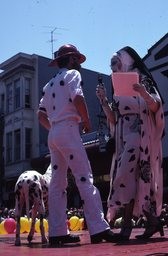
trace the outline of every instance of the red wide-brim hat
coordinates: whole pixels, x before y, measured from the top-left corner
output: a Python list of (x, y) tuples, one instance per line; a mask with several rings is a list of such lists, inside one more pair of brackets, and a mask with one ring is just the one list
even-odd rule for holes
[(78, 57), (79, 58), (79, 62), (80, 64), (84, 62), (86, 59), (85, 55), (84, 55), (78, 51), (76, 47), (70, 44), (66, 44), (66, 45), (61, 46), (58, 51), (57, 50), (54, 54), (54, 58), (49, 64), (50, 67), (57, 66), (57, 61), (69, 55), (73, 55)]

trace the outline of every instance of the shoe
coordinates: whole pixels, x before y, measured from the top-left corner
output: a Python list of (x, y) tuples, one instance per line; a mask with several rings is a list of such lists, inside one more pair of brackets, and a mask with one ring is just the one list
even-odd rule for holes
[(71, 243), (75, 243), (80, 242), (80, 237), (78, 235), (74, 235), (68, 234), (70, 235), (60, 236), (49, 237), (49, 244), (52, 246), (62, 244)]
[(141, 235), (136, 235), (135, 237), (138, 239), (143, 239), (141, 240), (145, 239), (148, 239), (158, 232), (160, 233), (160, 236), (164, 236), (163, 224), (160, 222), (156, 225), (151, 225), (147, 226), (143, 234)]
[(125, 227), (127, 226), (123, 227), (122, 226), (120, 233), (117, 234), (117, 233), (114, 234), (114, 238), (115, 242), (128, 241), (129, 241), (132, 230), (132, 226), (130, 227)]
[(114, 239), (114, 234), (111, 229), (106, 230), (104, 231), (90, 236), (91, 242), (93, 244), (101, 243), (104, 239), (106, 242), (114, 242), (113, 237)]

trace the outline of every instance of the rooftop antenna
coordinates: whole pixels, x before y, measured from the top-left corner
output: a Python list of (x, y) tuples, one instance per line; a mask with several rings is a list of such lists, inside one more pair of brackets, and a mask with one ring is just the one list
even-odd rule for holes
[(54, 38), (54, 34), (57, 29), (65, 30), (69, 30), (68, 29), (59, 27), (46, 26), (42, 26), (45, 27), (52, 28), (51, 32), (50, 30), (51, 37), (49, 41), (51, 44), (52, 59), (54, 59), (54, 43), (55, 39)]
[(56, 26), (53, 30), (51, 30), (50, 34), (51, 32), (51, 42), (50, 40), (51, 44), (52, 58), (53, 59), (54, 59), (54, 55), (53, 44), (54, 40), (53, 36), (54, 32), (57, 28)]

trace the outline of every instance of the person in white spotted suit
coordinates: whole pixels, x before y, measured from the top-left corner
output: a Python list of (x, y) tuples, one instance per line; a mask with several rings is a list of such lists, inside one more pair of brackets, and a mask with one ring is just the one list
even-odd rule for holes
[(39, 121), (45, 128), (49, 130), (48, 140), (48, 144), (51, 156), (52, 173), (52, 177), (49, 190), (49, 242), (52, 246), (56, 244), (65, 243), (72, 243), (81, 241), (79, 236), (71, 235), (67, 227), (67, 218), (66, 214), (67, 200), (66, 190), (67, 184), (67, 172), (69, 166), (73, 174), (83, 202), (83, 207), (86, 220), (90, 235), (91, 243), (98, 243), (104, 240), (108, 242), (113, 242), (113, 234), (108, 223), (104, 218), (104, 214), (102, 208), (102, 204), (99, 192), (93, 184), (93, 177), (92, 172), (85, 149), (82, 142), (79, 130), (79, 124), (81, 123), (84, 132), (89, 132), (91, 129), (88, 111), (82, 89), (82, 79), (79, 71), (82, 63), (86, 60), (86, 57), (78, 51), (76, 47), (70, 44), (67, 44), (60, 47), (56, 54), (55, 59), (51, 61), (50, 66), (55, 66), (59, 68), (59, 70), (55, 77), (50, 80), (43, 88), (43, 95), (40, 101), (39, 108), (37, 112)]

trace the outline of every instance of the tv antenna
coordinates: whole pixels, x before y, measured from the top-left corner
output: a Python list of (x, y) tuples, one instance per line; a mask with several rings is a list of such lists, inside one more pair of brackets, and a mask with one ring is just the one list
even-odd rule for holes
[(53, 51), (54, 37), (53, 36), (54, 32), (57, 28), (56, 26), (54, 29), (50, 31), (51, 35), (51, 41), (50, 39), (51, 44), (52, 58), (53, 60), (54, 58), (54, 49)]
[(51, 45), (52, 59), (54, 59), (54, 40), (55, 42), (54, 35), (55, 31), (59, 29), (60, 30), (69, 30), (65, 28), (56, 27), (46, 26), (45, 27), (53, 28), (50, 32), (51, 38), (50, 36), (50, 41), (48, 41), (52, 44)]

